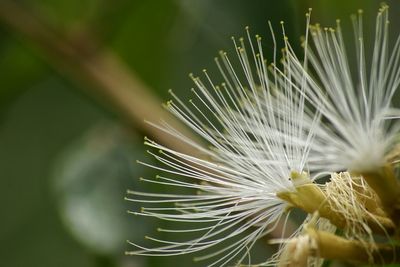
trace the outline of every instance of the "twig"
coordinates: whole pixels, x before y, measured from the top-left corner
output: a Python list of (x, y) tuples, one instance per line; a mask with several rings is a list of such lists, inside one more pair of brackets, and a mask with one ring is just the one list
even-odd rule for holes
[(147, 86), (128, 69), (112, 52), (105, 49), (101, 49), (90, 40), (82, 38), (68, 38), (31, 14), (15, 2), (4, 0), (0, 2), (0, 20), (35, 45), (40, 52), (49, 62), (53, 66), (63, 74), (67, 74), (74, 80), (83, 84), (85, 89), (88, 84), (96, 95), (101, 95), (106, 98), (121, 115), (127, 119), (130, 124), (137, 128), (141, 129), (161, 143), (180, 152), (186, 153), (195, 156), (198, 152), (188, 145), (174, 137), (146, 123), (145, 119), (152, 122), (157, 123), (162, 119), (186, 136), (193, 140), (197, 139), (186, 127), (161, 107), (161, 101), (151, 94)]

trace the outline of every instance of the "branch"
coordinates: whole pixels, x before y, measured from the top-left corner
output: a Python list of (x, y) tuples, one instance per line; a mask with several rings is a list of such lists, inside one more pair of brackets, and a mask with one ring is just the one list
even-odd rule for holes
[(102, 95), (133, 127), (141, 129), (161, 143), (180, 152), (195, 156), (198, 152), (192, 147), (172, 136), (146, 123), (143, 119), (158, 124), (162, 119), (189, 138), (198, 142), (197, 138), (178, 120), (161, 107), (161, 101), (155, 97), (144, 83), (137, 77), (110, 51), (101, 48), (92, 41), (80, 37), (68, 38), (31, 14), (14, 1), (1, 0), (0, 5), (0, 20), (32, 43), (54, 68), (81, 84), (83, 89), (89, 85), (95, 95)]

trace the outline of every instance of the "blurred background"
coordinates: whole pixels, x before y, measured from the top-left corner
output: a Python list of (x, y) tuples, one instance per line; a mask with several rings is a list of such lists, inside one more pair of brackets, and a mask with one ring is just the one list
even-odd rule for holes
[[(153, 177), (155, 171), (135, 163), (137, 159), (151, 161), (143, 144), (143, 136), (149, 136), (171, 146), (177, 145), (144, 123), (144, 119), (156, 122), (162, 117), (173, 122), (162, 110), (161, 103), (169, 99), (167, 92), (170, 87), (184, 99), (189, 97), (192, 83), (188, 76), (189, 72), (200, 73), (204, 67), (220, 81), (213, 59), (221, 48), (232, 52), (231, 36), (244, 36), (244, 26), (249, 25), (252, 33), (266, 36), (264, 45), (270, 56), (273, 48), (267, 25), (269, 19), (278, 33), (280, 28), (279, 21), (284, 20), (287, 34), (299, 52), (298, 41), (305, 28), (304, 12), (313, 7), (313, 20), (332, 26), (338, 16), (344, 21), (359, 8), (365, 9), (366, 35), (373, 31), (374, 17), (380, 1), (364, 1), (236, 0), (62, 0), (0, 1), (0, 205), (2, 213), (0, 221), (0, 266), (70, 266), (81, 267), (122, 266), (193, 266), (192, 256), (157, 258), (125, 256), (124, 252), (133, 249), (125, 240), (145, 243), (144, 236), (155, 232), (160, 222), (127, 214), (127, 210), (136, 210), (141, 207), (124, 200), (127, 190), (163, 190), (139, 181), (139, 177)], [(386, 1), (391, 7), (392, 25), (399, 23), (400, 5), (396, 1)], [(262, 260), (270, 250), (263, 244), (256, 247), (256, 253)], [(392, 26), (393, 36), (398, 28)]]

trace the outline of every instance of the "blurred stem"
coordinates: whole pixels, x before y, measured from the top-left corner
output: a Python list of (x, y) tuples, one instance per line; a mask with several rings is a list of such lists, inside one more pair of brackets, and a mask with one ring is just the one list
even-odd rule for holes
[(137, 77), (110, 51), (106, 49), (100, 49), (98, 45), (83, 35), (77, 36), (73, 38), (67, 37), (38, 18), (34, 16), (19, 4), (14, 1), (0, 0), (0, 20), (35, 45), (38, 50), (49, 62), (52, 66), (63, 74), (67, 74), (73, 80), (81, 83), (81, 88), (86, 88), (88, 84), (95, 96), (101, 95), (133, 126), (142, 130), (161, 143), (180, 152), (195, 156), (198, 152), (192, 147), (172, 136), (148, 124), (144, 120), (157, 123), (162, 119), (181, 133), (193, 140), (197, 139), (182, 123), (161, 107), (161, 101), (155, 97), (143, 82)]

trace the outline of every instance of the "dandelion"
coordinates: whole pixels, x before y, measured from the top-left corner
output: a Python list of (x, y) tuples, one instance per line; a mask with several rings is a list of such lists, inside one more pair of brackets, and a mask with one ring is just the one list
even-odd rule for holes
[[(271, 63), (264, 58), (260, 36), (252, 37), (247, 27), (247, 38), (233, 39), (239, 66), (239, 69), (223, 50), (215, 61), (220, 72), (219, 83), (204, 69), (202, 78), (190, 74), (195, 86), (192, 90), (194, 98), (186, 102), (170, 91), (172, 98), (166, 105), (167, 109), (203, 139), (205, 145), (189, 138), (165, 122), (150, 124), (193, 148), (194, 154), (187, 154), (169, 148), (147, 138), (144, 143), (152, 149), (148, 152), (158, 163), (138, 162), (160, 172), (155, 179), (141, 177), (141, 181), (166, 186), (166, 193), (129, 191), (127, 200), (146, 204), (142, 209), (131, 213), (175, 222), (176, 229), (159, 228), (158, 231), (175, 234), (173, 241), (152, 237), (145, 237), (156, 244), (151, 247), (128, 241), (136, 249), (126, 253), (132, 255), (165, 256), (197, 253), (195, 260), (209, 260), (209, 266), (252, 263), (251, 250), (256, 241), (274, 232), (282, 222), (286, 223), (290, 207), (299, 208), (321, 222), (315, 229), (302, 232), (303, 226), (294, 231), (290, 239), (281, 239), (280, 251), (261, 265), (289, 266), (296, 264), (318, 266), (322, 262), (318, 257), (336, 257), (343, 260), (352, 250), (358, 253), (352, 260), (375, 260), (380, 251), (391, 251), (388, 247), (375, 246), (373, 234), (392, 234), (393, 226), (391, 219), (395, 220), (400, 207), (388, 208), (388, 204), (396, 203), (399, 187), (391, 167), (386, 159), (394, 144), (398, 125), (394, 120), (398, 117), (398, 111), (391, 107), (391, 100), (400, 82), (400, 39), (396, 42), (391, 55), (388, 48), (388, 9), (384, 5), (377, 15), (376, 35), (370, 73), (366, 71), (361, 12), (353, 20), (356, 37), (357, 69), (358, 81), (354, 82), (347, 58), (339, 20), (336, 29), (323, 29), (318, 25), (310, 25), (310, 13), (307, 13), (306, 32), (304, 39), (304, 59), (300, 60), (295, 55), (282, 26), (284, 45), (281, 68), (277, 63), (275, 35), (270, 24), (275, 54)], [(382, 187), (377, 186), (376, 177), (386, 180), (383, 187), (392, 186), (389, 199), (382, 196)], [(331, 182), (320, 186), (315, 179), (329, 173)], [(339, 244), (346, 245), (335, 253), (323, 254)], [(344, 231), (344, 238), (332, 234), (337, 227)], [(349, 169), (351, 173), (330, 173)], [(297, 256), (289, 259), (292, 251)]]

